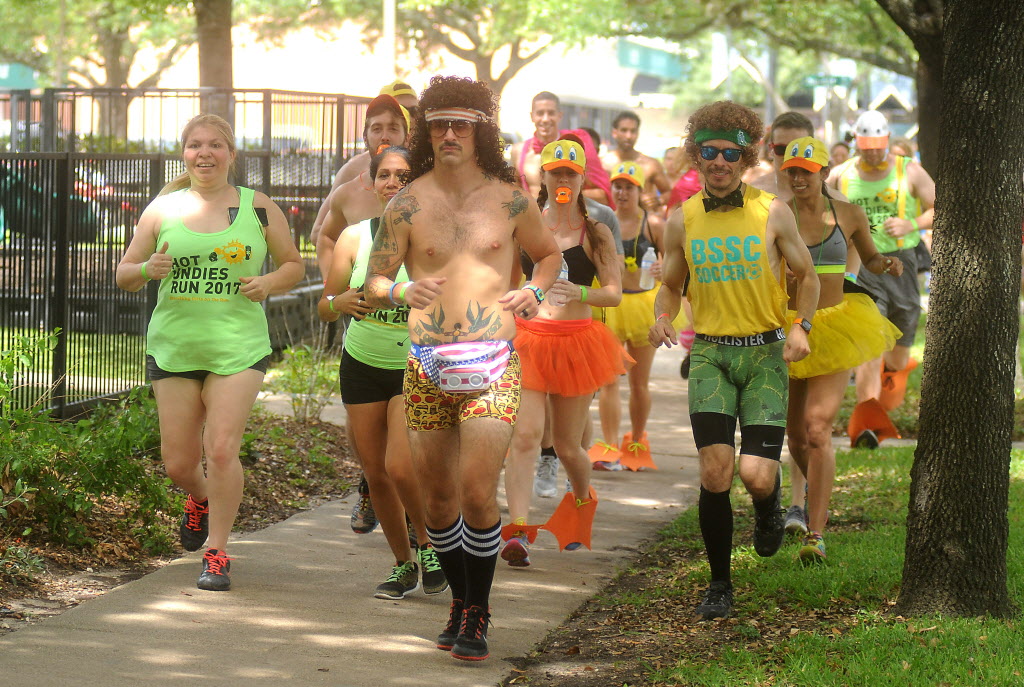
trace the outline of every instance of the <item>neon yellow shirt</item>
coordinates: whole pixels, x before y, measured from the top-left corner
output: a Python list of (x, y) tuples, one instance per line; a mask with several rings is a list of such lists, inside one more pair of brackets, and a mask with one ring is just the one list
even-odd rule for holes
[(914, 248), (920, 241), (920, 232), (913, 231), (899, 238), (892, 237), (885, 233), (883, 226), (886, 219), (893, 217), (905, 219), (916, 218), (920, 213), (920, 202), (910, 194), (906, 174), (908, 158), (897, 156), (887, 176), (877, 181), (866, 181), (861, 179), (856, 167), (859, 157), (852, 158), (838, 168), (839, 189), (851, 202), (863, 208), (867, 215), (872, 237), (879, 252), (890, 253), (903, 249)]
[[(769, 205), (775, 196), (748, 185), (744, 193), (744, 206), (726, 211), (705, 212), (703, 202), (704, 194), (699, 192), (683, 203), (686, 238), (684, 250), (690, 273), (688, 293), (693, 313), (695, 332), (711, 336), (748, 336), (785, 326), (787, 297), (784, 285), (772, 273), (766, 249), (766, 232)], [(784, 273), (785, 266), (780, 264), (780, 271)]]

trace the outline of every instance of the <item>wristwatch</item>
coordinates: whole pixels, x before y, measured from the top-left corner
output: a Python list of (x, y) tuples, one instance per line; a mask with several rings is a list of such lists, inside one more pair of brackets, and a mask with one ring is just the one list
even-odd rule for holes
[(798, 318), (792, 323), (799, 325), (805, 332), (809, 334), (812, 328), (812, 323), (804, 318)]
[(331, 295), (326, 295), (325, 297), (328, 302), (328, 307), (331, 312), (338, 312), (334, 309), (333, 304), (334, 299), (337, 297), (337, 294), (333, 294)]

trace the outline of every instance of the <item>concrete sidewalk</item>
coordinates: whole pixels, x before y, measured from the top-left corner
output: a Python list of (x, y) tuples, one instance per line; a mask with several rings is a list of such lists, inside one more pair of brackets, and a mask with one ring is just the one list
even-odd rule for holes
[[(653, 408), (649, 431), (659, 472), (592, 474), (600, 500), (593, 537), (594, 551), (558, 552), (553, 536), (542, 532), (531, 552), (532, 567), (512, 570), (500, 558), (492, 598), (491, 659), (478, 664), (457, 661), (433, 645), (448, 616), (449, 592), (430, 597), (418, 592), (397, 603), (373, 598), (373, 590), (394, 563), (382, 534), (354, 535), (348, 524), (354, 496), (297, 515), (263, 531), (235, 538), (231, 544), (233, 591), (223, 593), (198, 591), (195, 584), (201, 565), (199, 552), (182, 557), (159, 570), (55, 617), (0, 638), (0, 685), (90, 685), (185, 684), (205, 678), (222, 685), (281, 684), (366, 687), (415, 685), (494, 686), (512, 672), (505, 658), (523, 656), (586, 599), (596, 594), (628, 561), (638, 545), (697, 499), (697, 456), (686, 418), (686, 388), (678, 373), (681, 356), (678, 348), (658, 352), (652, 377)], [(534, 499), (534, 521), (544, 521), (557, 504), (557, 499)], [(335, 405), (324, 418), (343, 422), (343, 410)]]

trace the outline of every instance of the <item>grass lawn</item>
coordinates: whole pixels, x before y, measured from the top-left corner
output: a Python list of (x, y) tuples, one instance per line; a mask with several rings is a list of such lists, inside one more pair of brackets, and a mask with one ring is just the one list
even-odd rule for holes
[[(838, 472), (826, 542), (829, 556), (824, 565), (805, 567), (795, 558), (800, 543), (793, 538), (771, 559), (760, 559), (746, 540), (751, 527), (749, 499), (740, 487), (733, 491), (737, 531), (732, 563), (736, 605), (731, 619), (696, 626), (716, 638), (702, 655), (681, 655), (651, 674), (651, 685), (1024, 685), (1024, 653), (1019, 650), (1023, 628), (1020, 620), (972, 619), (933, 617), (905, 619), (891, 613), (899, 588), (904, 555), (905, 523), (913, 448), (844, 451), (837, 456)], [(657, 547), (673, 554), (677, 567), (667, 579), (682, 584), (644, 590), (647, 600), (677, 595), (681, 588), (706, 585), (707, 572), (695, 506), (664, 531)], [(1011, 599), (1020, 607), (1024, 600), (1024, 451), (1015, 450), (1012, 457), (1009, 518), (1010, 538), (1007, 566)], [(643, 603), (642, 599), (618, 599), (611, 603)]]

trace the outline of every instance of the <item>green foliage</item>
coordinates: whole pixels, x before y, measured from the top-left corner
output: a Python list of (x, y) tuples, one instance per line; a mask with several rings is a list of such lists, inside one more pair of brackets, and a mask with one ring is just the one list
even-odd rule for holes
[[(751, 526), (749, 498), (735, 498), (736, 534), (733, 562), (736, 608), (733, 619), (706, 630), (723, 635), (712, 654), (676, 656), (675, 665), (651, 671), (650, 684), (695, 685), (852, 685), (1020, 684), (1024, 665), (1017, 648), (1022, 627), (1019, 619), (923, 617), (909, 620), (887, 613), (898, 592), (903, 562), (906, 515), (914, 448), (841, 451), (827, 537), (830, 558), (824, 565), (803, 567), (795, 560), (796, 544), (792, 541), (770, 560), (757, 557), (748, 543)], [(652, 600), (706, 585), (707, 569), (700, 542), (696, 508), (690, 509), (662, 531), (655, 551), (689, 552), (672, 558), (676, 565), (662, 582), (643, 591)], [(1012, 452), (1007, 568), (1010, 597), (1019, 605), (1024, 599), (1024, 451)], [(615, 603), (635, 603), (634, 597), (609, 600)]]
[(20, 539), (16, 539), (12, 544), (4, 546), (0, 552), (0, 582), (6, 581), (14, 583), (31, 583), (43, 571), (44, 567), (42, 558), (32, 553), (30, 549), (22, 545)]
[[(74, 423), (54, 423), (47, 413), (31, 408), (18, 408), (1, 401), (9, 394), (19, 371), (32, 365), (33, 354), (53, 348), (56, 332), (45, 335), (16, 337), (13, 349), (0, 353), (0, 418), (4, 430), (0, 435), (0, 533), (15, 527), (27, 528), (56, 542), (81, 546), (92, 543), (88, 532), (89, 517), (100, 502), (114, 500), (124, 511), (124, 524), (142, 531), (159, 530), (159, 514), (173, 505), (163, 479), (150, 475), (145, 462), (159, 446), (158, 419), (147, 389), (138, 388), (122, 401), (97, 409), (87, 418)], [(158, 550), (159, 537), (153, 536), (142, 543)]]
[(325, 346), (326, 327), (318, 323), (314, 343), (293, 344), (283, 352), (283, 360), (267, 374), (267, 386), (272, 391), (289, 395), (294, 417), (298, 422), (309, 423), (318, 420), (323, 410), (330, 401), (337, 384), (338, 364), (338, 354)]

